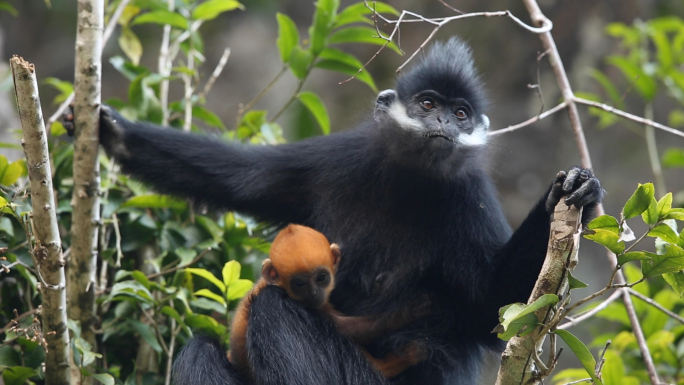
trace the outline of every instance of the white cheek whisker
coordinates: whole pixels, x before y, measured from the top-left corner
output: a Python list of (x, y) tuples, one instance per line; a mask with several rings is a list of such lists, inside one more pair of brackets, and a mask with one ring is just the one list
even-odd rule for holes
[(406, 114), (406, 108), (402, 103), (397, 100), (393, 103), (388, 111), (389, 116), (401, 127), (405, 129), (417, 131), (424, 131), (422, 124), (417, 120), (410, 117)]

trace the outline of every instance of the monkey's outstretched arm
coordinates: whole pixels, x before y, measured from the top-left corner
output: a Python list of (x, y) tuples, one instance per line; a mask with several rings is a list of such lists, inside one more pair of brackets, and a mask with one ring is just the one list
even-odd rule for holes
[(127, 120), (110, 108), (103, 106), (100, 123), (100, 140), (108, 154), (121, 163), (124, 171), (151, 185), (160, 192), (190, 198), (211, 206), (240, 211), (271, 221), (295, 221), (307, 215), (307, 202), (312, 195), (311, 171), (308, 167), (314, 167), (314, 163), (298, 160), (306, 159), (305, 148), (298, 151), (291, 146), (242, 146), (224, 142), (214, 137), (187, 133), (168, 128), (163, 128), (147, 123), (135, 123)]

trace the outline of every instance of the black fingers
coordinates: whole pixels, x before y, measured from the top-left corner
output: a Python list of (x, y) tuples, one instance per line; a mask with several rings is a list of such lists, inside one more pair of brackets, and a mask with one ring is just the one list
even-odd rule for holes
[(600, 203), (604, 193), (599, 180), (595, 177), (592, 171), (588, 169), (582, 169), (577, 167), (573, 167), (566, 173), (562, 171), (557, 174), (556, 179), (552, 185), (546, 203), (546, 208), (548, 212), (552, 212), (554, 207), (563, 196), (564, 202), (568, 205), (573, 205), (578, 208), (595, 203)]
[(62, 115), (61, 119), (64, 127), (67, 132), (68, 136), (74, 136), (75, 130), (74, 117), (73, 104), (70, 104), (67, 109)]

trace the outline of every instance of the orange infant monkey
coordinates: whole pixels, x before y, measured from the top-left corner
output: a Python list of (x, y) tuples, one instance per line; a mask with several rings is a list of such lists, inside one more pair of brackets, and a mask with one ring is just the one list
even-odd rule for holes
[[(358, 343), (367, 343), (385, 333), (406, 325), (422, 315), (420, 309), (417, 315), (403, 315), (394, 320), (380, 323), (369, 317), (345, 316), (334, 310), (328, 302), (328, 298), (334, 287), (334, 277), (340, 258), (340, 251), (336, 244), (331, 244), (323, 234), (311, 228), (299, 225), (289, 225), (278, 234), (272, 244), (268, 259), (264, 260), (262, 267), (262, 277), (240, 303), (236, 311), (231, 328), (229, 360), (238, 371), (249, 378), (253, 376), (247, 358), (246, 337), (252, 301), (266, 285), (275, 285), (285, 290), (289, 297), (311, 308), (320, 310), (330, 316), (340, 332)], [(418, 363), (425, 358), (419, 346), (410, 344), (401, 354), (390, 354), (382, 358), (375, 358), (364, 350), (364, 353), (378, 371), (388, 378), (395, 377), (409, 367)]]

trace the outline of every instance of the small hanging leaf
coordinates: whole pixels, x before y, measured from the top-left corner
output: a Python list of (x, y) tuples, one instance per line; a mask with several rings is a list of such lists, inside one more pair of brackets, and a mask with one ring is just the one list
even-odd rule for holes
[(226, 287), (224, 283), (213, 275), (212, 273), (205, 269), (197, 268), (186, 268), (185, 270), (190, 273), (201, 277), (209, 281), (217, 287), (222, 292), (220, 293), (225, 293)]
[(196, 296), (200, 296), (208, 298), (217, 302), (224, 306), (226, 305), (226, 303), (222, 296), (214, 293), (207, 289), (201, 289), (192, 294)]
[(316, 3), (316, 7), (312, 24), (309, 29), (310, 43), (310, 49), (313, 55), (317, 55), (325, 48), (326, 42), (331, 31), (336, 12), (339, 7), (339, 0), (318, 0)]
[(316, 119), (322, 131), (325, 135), (329, 135), (331, 129), (329, 116), (327, 110), (325, 106), (318, 96), (318, 95), (314, 93), (309, 91), (298, 93), (297, 97), (312, 114)]
[(655, 227), (646, 234), (651, 237), (657, 237), (669, 243), (678, 244), (678, 234), (668, 225), (663, 223)]
[(684, 209), (680, 208), (674, 208), (669, 211), (663, 218), (664, 219), (675, 219), (677, 220), (684, 221)]
[(527, 314), (533, 313), (546, 306), (555, 305), (558, 301), (558, 296), (551, 294), (544, 294), (531, 304), (527, 305), (518, 303), (516, 304), (510, 305), (500, 317), (501, 324), (506, 331), (509, 324), (513, 321)]
[(279, 28), (277, 42), (282, 62), (287, 63), (289, 62), (291, 53), (294, 47), (299, 44), (299, 34), (295, 22), (288, 16), (278, 12), (276, 15)]
[(227, 295), (227, 299), (230, 301), (242, 298), (250, 291), (254, 284), (251, 280), (243, 279), (239, 279), (232, 283), (228, 289)]
[(611, 231), (607, 230), (595, 229), (597, 230), (588, 230), (593, 233), (585, 234), (584, 237), (602, 245), (615, 254), (619, 254), (623, 252), (625, 248), (625, 244), (623, 241), (619, 241), (619, 236), (615, 233)]
[(639, 260), (649, 261), (653, 258), (647, 252), (641, 251), (633, 251), (618, 255), (617, 261), (619, 265), (623, 265), (628, 262)]
[(135, 18), (131, 25), (147, 24), (150, 23), (162, 25), (170, 25), (173, 27), (185, 30), (189, 27), (186, 19), (181, 15), (177, 13), (171, 12), (167, 10), (158, 10), (151, 12), (145, 13)]
[[(372, 44), (381, 46), (385, 45), (387, 41), (377, 36), (377, 32), (374, 28), (366, 27), (351, 27), (338, 30), (331, 35), (329, 42), (330, 44), (353, 43), (361, 43)], [(403, 54), (396, 44), (392, 41), (386, 46), (401, 55)]]
[(143, 195), (135, 196), (129, 199), (120, 206), (122, 208), (132, 207), (141, 208), (169, 208), (175, 210), (182, 211), (187, 208), (187, 203), (184, 201), (164, 195), (150, 194), (152, 195)]
[(224, 284), (228, 287), (238, 280), (240, 276), (241, 266), (239, 262), (233, 260), (226, 263), (222, 270), (222, 275)]
[(670, 148), (665, 151), (662, 157), (662, 163), (664, 167), (676, 168), (684, 168), (684, 149), (678, 148)]
[(672, 200), (673, 202), (673, 197), (672, 192), (668, 193), (659, 200), (657, 204), (657, 209), (659, 218), (661, 218), (671, 210)]
[(634, 85), (635, 88), (643, 99), (647, 101), (652, 101), (657, 91), (657, 84), (655, 78), (646, 74), (640, 66), (634, 63), (627, 58), (618, 56), (610, 56), (606, 59), (608, 63), (618, 68), (629, 83)]
[(648, 253), (651, 257), (651, 261), (644, 261), (642, 264), (642, 272), (645, 278), (650, 278), (667, 273), (677, 272), (684, 269), (684, 249), (678, 246), (670, 244), (665, 244), (665, 254), (661, 255), (658, 254)]
[(196, 20), (211, 20), (217, 17), (222, 13), (233, 10), (238, 9), (244, 10), (244, 6), (236, 0), (208, 0), (198, 5), (192, 12), (192, 18)]
[(121, 29), (121, 33), (118, 40), (119, 45), (122, 50), (133, 64), (137, 66), (138, 65), (143, 52), (143, 48), (141, 42), (132, 30), (129, 27), (125, 26)]
[(158, 354), (162, 354), (162, 348), (158, 341), (155, 333), (150, 325), (144, 323), (132, 318), (130, 318), (126, 321), (133, 326), (138, 333)]
[(290, 68), (292, 72), (297, 78), (301, 79), (305, 78), (309, 70), (309, 66), (310, 66), (313, 60), (313, 54), (308, 50), (302, 49), (301, 46), (295, 46), (292, 50), (290, 56)]
[(677, 294), (681, 299), (684, 294), (684, 271), (678, 271), (671, 273), (665, 273), (662, 275), (664, 279), (672, 288)]
[(642, 218), (645, 223), (651, 226), (655, 225), (658, 221), (658, 216), (657, 201), (653, 198), (652, 198), (647, 210), (642, 213)]
[(579, 360), (589, 376), (591, 377), (595, 385), (603, 385), (602, 381), (597, 377), (595, 373), (596, 361), (587, 347), (576, 337), (566, 330), (555, 330), (554, 333), (561, 337)]
[(598, 229), (610, 231), (616, 234), (619, 234), (619, 224), (616, 218), (609, 215), (604, 214), (592, 220), (587, 226), (587, 228), (593, 230)]
[(581, 281), (572, 275), (570, 271), (568, 271), (568, 282), (570, 289), (574, 289), (585, 288), (589, 286), (585, 283)]
[(623, 219), (629, 219), (641, 214), (648, 209), (651, 202), (654, 197), (654, 187), (652, 183), (648, 183), (644, 184), (640, 184), (636, 190), (626, 203), (622, 211)]
[(100, 373), (98, 374), (91, 374), (92, 377), (103, 384), (104, 385), (114, 385), (115, 381), (112, 375), (105, 373)]

